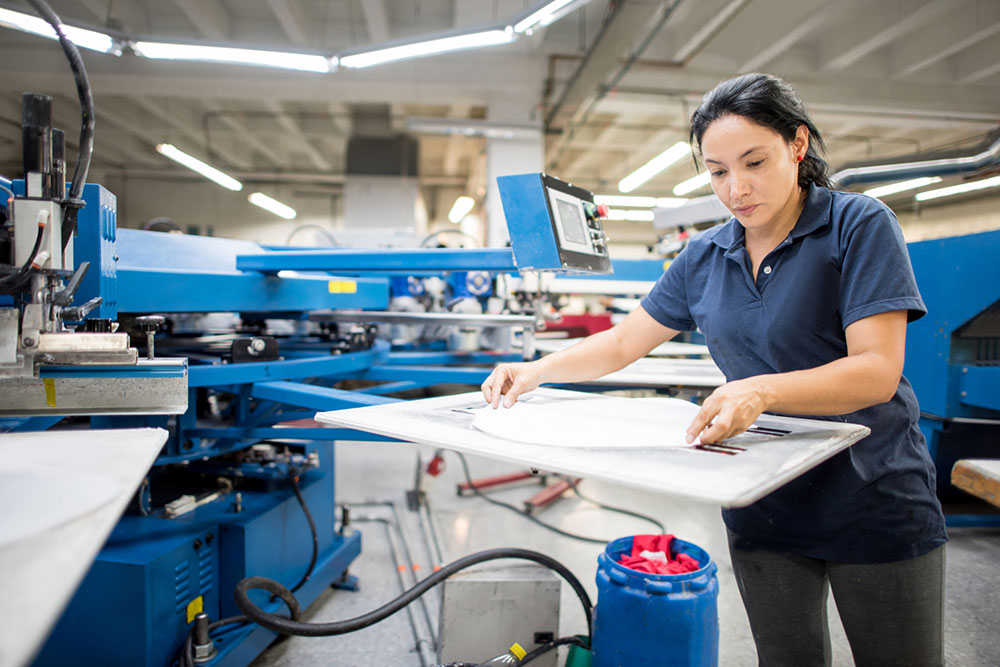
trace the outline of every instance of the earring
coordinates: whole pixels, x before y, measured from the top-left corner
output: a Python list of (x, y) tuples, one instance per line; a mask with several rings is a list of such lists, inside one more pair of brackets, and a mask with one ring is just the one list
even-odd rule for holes
[(803, 156), (799, 155), (801, 156), (797, 156), (797, 160), (798, 162), (802, 162), (803, 158)]

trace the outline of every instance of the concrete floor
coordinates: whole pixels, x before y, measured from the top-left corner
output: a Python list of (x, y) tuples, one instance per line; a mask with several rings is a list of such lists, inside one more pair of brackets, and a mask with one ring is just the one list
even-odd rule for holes
[[(507, 510), (490, 505), (481, 498), (456, 496), (455, 484), (464, 479), (458, 456), (448, 453), (446, 472), (430, 481), (425, 490), (443, 543), (445, 562), (482, 549), (515, 546), (545, 552), (563, 563), (581, 580), (596, 603), (596, 559), (601, 547), (556, 535)], [(1000, 529), (966, 529), (952, 529), (947, 558), (946, 633), (946, 663), (956, 667), (995, 667), (1000, 665)], [(757, 664), (754, 645), (729, 562), (724, 526), (717, 506), (688, 502), (595, 481), (585, 481), (579, 488), (589, 498), (656, 516), (671, 533), (705, 548), (718, 565), (721, 666), (750, 667)], [(251, 664), (255, 667), (302, 665), (333, 665), (338, 667), (415, 666), (432, 663), (427, 650), (420, 656), (414, 629), (429, 648), (430, 626), (436, 626), (439, 598), (434, 590), (426, 596), (426, 609), (417, 603), (374, 626), (345, 636), (326, 638), (286, 638), (275, 643)], [(336, 502), (395, 502), (415, 560), (423, 566), (417, 576), (424, 577), (432, 562), (417, 514), (406, 509), (404, 490), (412, 487), (418, 452), (426, 463), (433, 450), (412, 445), (384, 443), (338, 443)], [(395, 520), (389, 506), (356, 506), (353, 513), (363, 534), (363, 551), (350, 570), (361, 580), (361, 591), (329, 590), (309, 608), (305, 620), (326, 621), (349, 618), (370, 611), (398, 595), (403, 589), (392, 557), (386, 521)], [(570, 532), (608, 540), (625, 535), (656, 532), (648, 523), (600, 509), (570, 494), (541, 513), (540, 518)], [(560, 637), (586, 631), (582, 607), (568, 586), (563, 586)], [(830, 612), (835, 667), (852, 665), (851, 653), (831, 597)], [(468, 456), (474, 478), (519, 471), (511, 464)], [(526, 486), (492, 494), (497, 498), (519, 505), (539, 487)], [(467, 660), (483, 660), (490, 656), (467, 656)], [(407, 589), (414, 579), (405, 578)]]

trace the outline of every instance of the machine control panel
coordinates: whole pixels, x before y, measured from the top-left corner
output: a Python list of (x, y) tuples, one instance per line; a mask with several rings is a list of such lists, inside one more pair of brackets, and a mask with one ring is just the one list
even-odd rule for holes
[(594, 205), (592, 193), (543, 173), (532, 173), (498, 177), (498, 184), (516, 265), (520, 269), (546, 270), (581, 273), (611, 273), (611, 268), (607, 240), (602, 221), (607, 214), (607, 207)]

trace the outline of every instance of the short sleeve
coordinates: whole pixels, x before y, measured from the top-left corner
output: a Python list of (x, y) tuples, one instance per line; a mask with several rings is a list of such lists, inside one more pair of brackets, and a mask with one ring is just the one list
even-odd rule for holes
[(893, 213), (878, 202), (871, 202), (855, 225), (850, 228), (842, 248), (840, 311), (844, 328), (856, 321), (881, 313), (902, 310), (908, 311), (908, 322), (918, 319), (928, 312), (919, 293), (906, 246), (898, 223)]
[(658, 322), (666, 327), (680, 331), (688, 331), (696, 328), (688, 306), (687, 293), (687, 266), (690, 254), (688, 245), (671, 263), (640, 303), (644, 310)]

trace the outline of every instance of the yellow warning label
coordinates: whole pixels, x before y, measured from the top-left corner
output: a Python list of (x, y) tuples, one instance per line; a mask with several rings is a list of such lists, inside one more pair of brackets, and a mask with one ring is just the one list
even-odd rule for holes
[(43, 381), (47, 405), (52, 408), (56, 408), (56, 391), (54, 378), (44, 378)]
[(191, 601), (187, 606), (187, 623), (191, 623), (195, 618), (195, 616), (203, 611), (203, 596), (198, 596)]
[(353, 280), (332, 280), (328, 282), (328, 289), (330, 293), (353, 294), (357, 292), (357, 283)]

